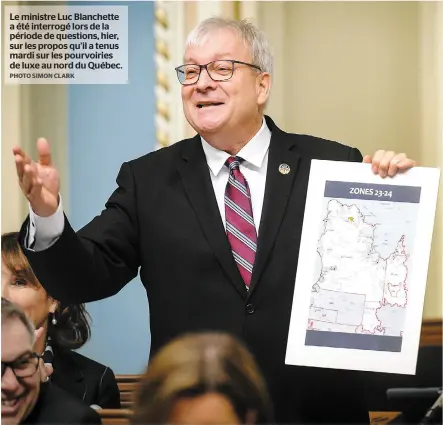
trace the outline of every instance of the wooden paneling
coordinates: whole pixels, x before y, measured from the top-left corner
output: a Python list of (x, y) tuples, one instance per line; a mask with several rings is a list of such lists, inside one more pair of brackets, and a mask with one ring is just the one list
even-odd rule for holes
[(120, 392), (122, 409), (127, 409), (131, 408), (134, 402), (134, 397), (138, 386), (138, 382), (141, 380), (141, 375), (117, 375), (116, 377), (118, 385)]
[(421, 333), (420, 346), (442, 346), (442, 331), (443, 333), (442, 324), (442, 319), (428, 319), (423, 321)]
[(128, 425), (130, 422), (130, 417), (132, 413), (129, 409), (101, 409), (96, 411), (101, 415), (102, 421), (102, 425)]
[(369, 412), (370, 420), (370, 424), (384, 425), (388, 424), (398, 417), (400, 414), (400, 412)]

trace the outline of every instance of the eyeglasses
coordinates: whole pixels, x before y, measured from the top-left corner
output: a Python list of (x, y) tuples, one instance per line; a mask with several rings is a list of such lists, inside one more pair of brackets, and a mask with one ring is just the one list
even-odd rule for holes
[(11, 362), (1, 362), (1, 377), (3, 378), (7, 368), (11, 368), (14, 374), (18, 379), (22, 378), (26, 378), (31, 376), (35, 374), (37, 370), (39, 365), (39, 360), (43, 357), (33, 352), (28, 356), (20, 358)]
[(214, 81), (225, 81), (230, 79), (233, 75), (235, 67), (235, 64), (245, 65), (261, 71), (260, 67), (252, 64), (235, 60), (217, 60), (204, 65), (192, 64), (185, 64), (175, 68), (179, 82), (183, 85), (191, 85), (197, 83), (200, 77), (202, 69), (206, 69), (210, 78)]

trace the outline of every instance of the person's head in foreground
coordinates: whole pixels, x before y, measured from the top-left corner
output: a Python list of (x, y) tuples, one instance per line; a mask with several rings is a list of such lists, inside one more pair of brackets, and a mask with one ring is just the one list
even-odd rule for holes
[(2, 297), (7, 299), (19, 305), (34, 324), (36, 329), (43, 327), (45, 332), (40, 340), (36, 344), (35, 350), (40, 354), (44, 351), (47, 338), (51, 337), (51, 345), (59, 349), (77, 349), (86, 343), (90, 335), (90, 329), (85, 308), (83, 304), (64, 306), (49, 296), (34, 274), (32, 269), (19, 244), (17, 231), (1, 235), (2, 273)]
[(208, 143), (221, 150), (226, 150), (233, 154), (237, 152), (255, 135), (262, 125), (264, 107), (270, 93), (273, 61), (271, 50), (263, 33), (248, 21), (238, 21), (221, 18), (210, 18), (199, 24), (188, 36), (184, 58), (184, 64), (176, 68), (178, 78), (182, 86), (182, 97), (184, 112), (189, 123)]
[(160, 350), (149, 363), (147, 370), (142, 378), (136, 401), (132, 422), (137, 425), (162, 424), (191, 424), (195, 425), (208, 424), (264, 424), (272, 423), (272, 411), (265, 383), (251, 354), (239, 341), (225, 333), (203, 333), (186, 335), (174, 339)]
[(16, 425), (22, 422), (30, 413), (34, 407), (39, 395), (40, 387), (40, 376), (38, 372), (39, 362), (39, 356), (33, 352), (34, 338), (34, 327), (20, 307), (3, 298), (1, 304), (1, 398), (2, 402), (1, 415), (3, 425)]

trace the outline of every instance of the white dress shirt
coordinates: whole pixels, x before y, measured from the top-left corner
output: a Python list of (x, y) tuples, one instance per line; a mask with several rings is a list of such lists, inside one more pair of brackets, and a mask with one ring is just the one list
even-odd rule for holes
[[(264, 120), (260, 129), (254, 137), (238, 152), (237, 156), (244, 159), (240, 166), (240, 170), (247, 181), (251, 192), (251, 200), (254, 222), (258, 234), (262, 210), (266, 179), (269, 146), (271, 137), (271, 133)], [(62, 199), (60, 195), (58, 209), (54, 214), (48, 217), (41, 217), (35, 214), (29, 204), (30, 225), (28, 229), (27, 245), (28, 249), (34, 243), (33, 250), (40, 251), (48, 248), (57, 241), (64, 229), (64, 220)], [(225, 226), (225, 216), (224, 195), (229, 176), (229, 169), (224, 165), (230, 154), (215, 148), (201, 138), (204, 151), (210, 172), (211, 179), (221, 217)]]
[[(248, 183), (250, 189), (252, 209), (254, 222), (258, 236), (264, 196), (268, 158), (268, 154), (271, 136), (271, 132), (263, 118), (263, 123), (260, 129), (254, 137), (238, 152), (237, 157), (241, 157), (244, 161), (240, 165), (240, 170)], [(230, 156), (227, 152), (221, 151), (213, 147), (202, 138), (203, 149), (206, 157), (217, 202), (224, 226), (226, 227), (224, 198), (226, 186), (229, 178), (229, 170), (225, 163)]]

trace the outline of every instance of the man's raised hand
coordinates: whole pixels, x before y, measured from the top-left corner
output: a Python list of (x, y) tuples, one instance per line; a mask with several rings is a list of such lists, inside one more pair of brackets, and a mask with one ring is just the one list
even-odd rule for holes
[(34, 161), (19, 147), (14, 147), (13, 151), (19, 183), (23, 193), (29, 201), (33, 210), (38, 216), (47, 217), (55, 213), (57, 209), (59, 200), (58, 200), (60, 185), (58, 172), (52, 163), (50, 148), (48, 142), (43, 137), (37, 140), (37, 149), (39, 160), (38, 162)]

